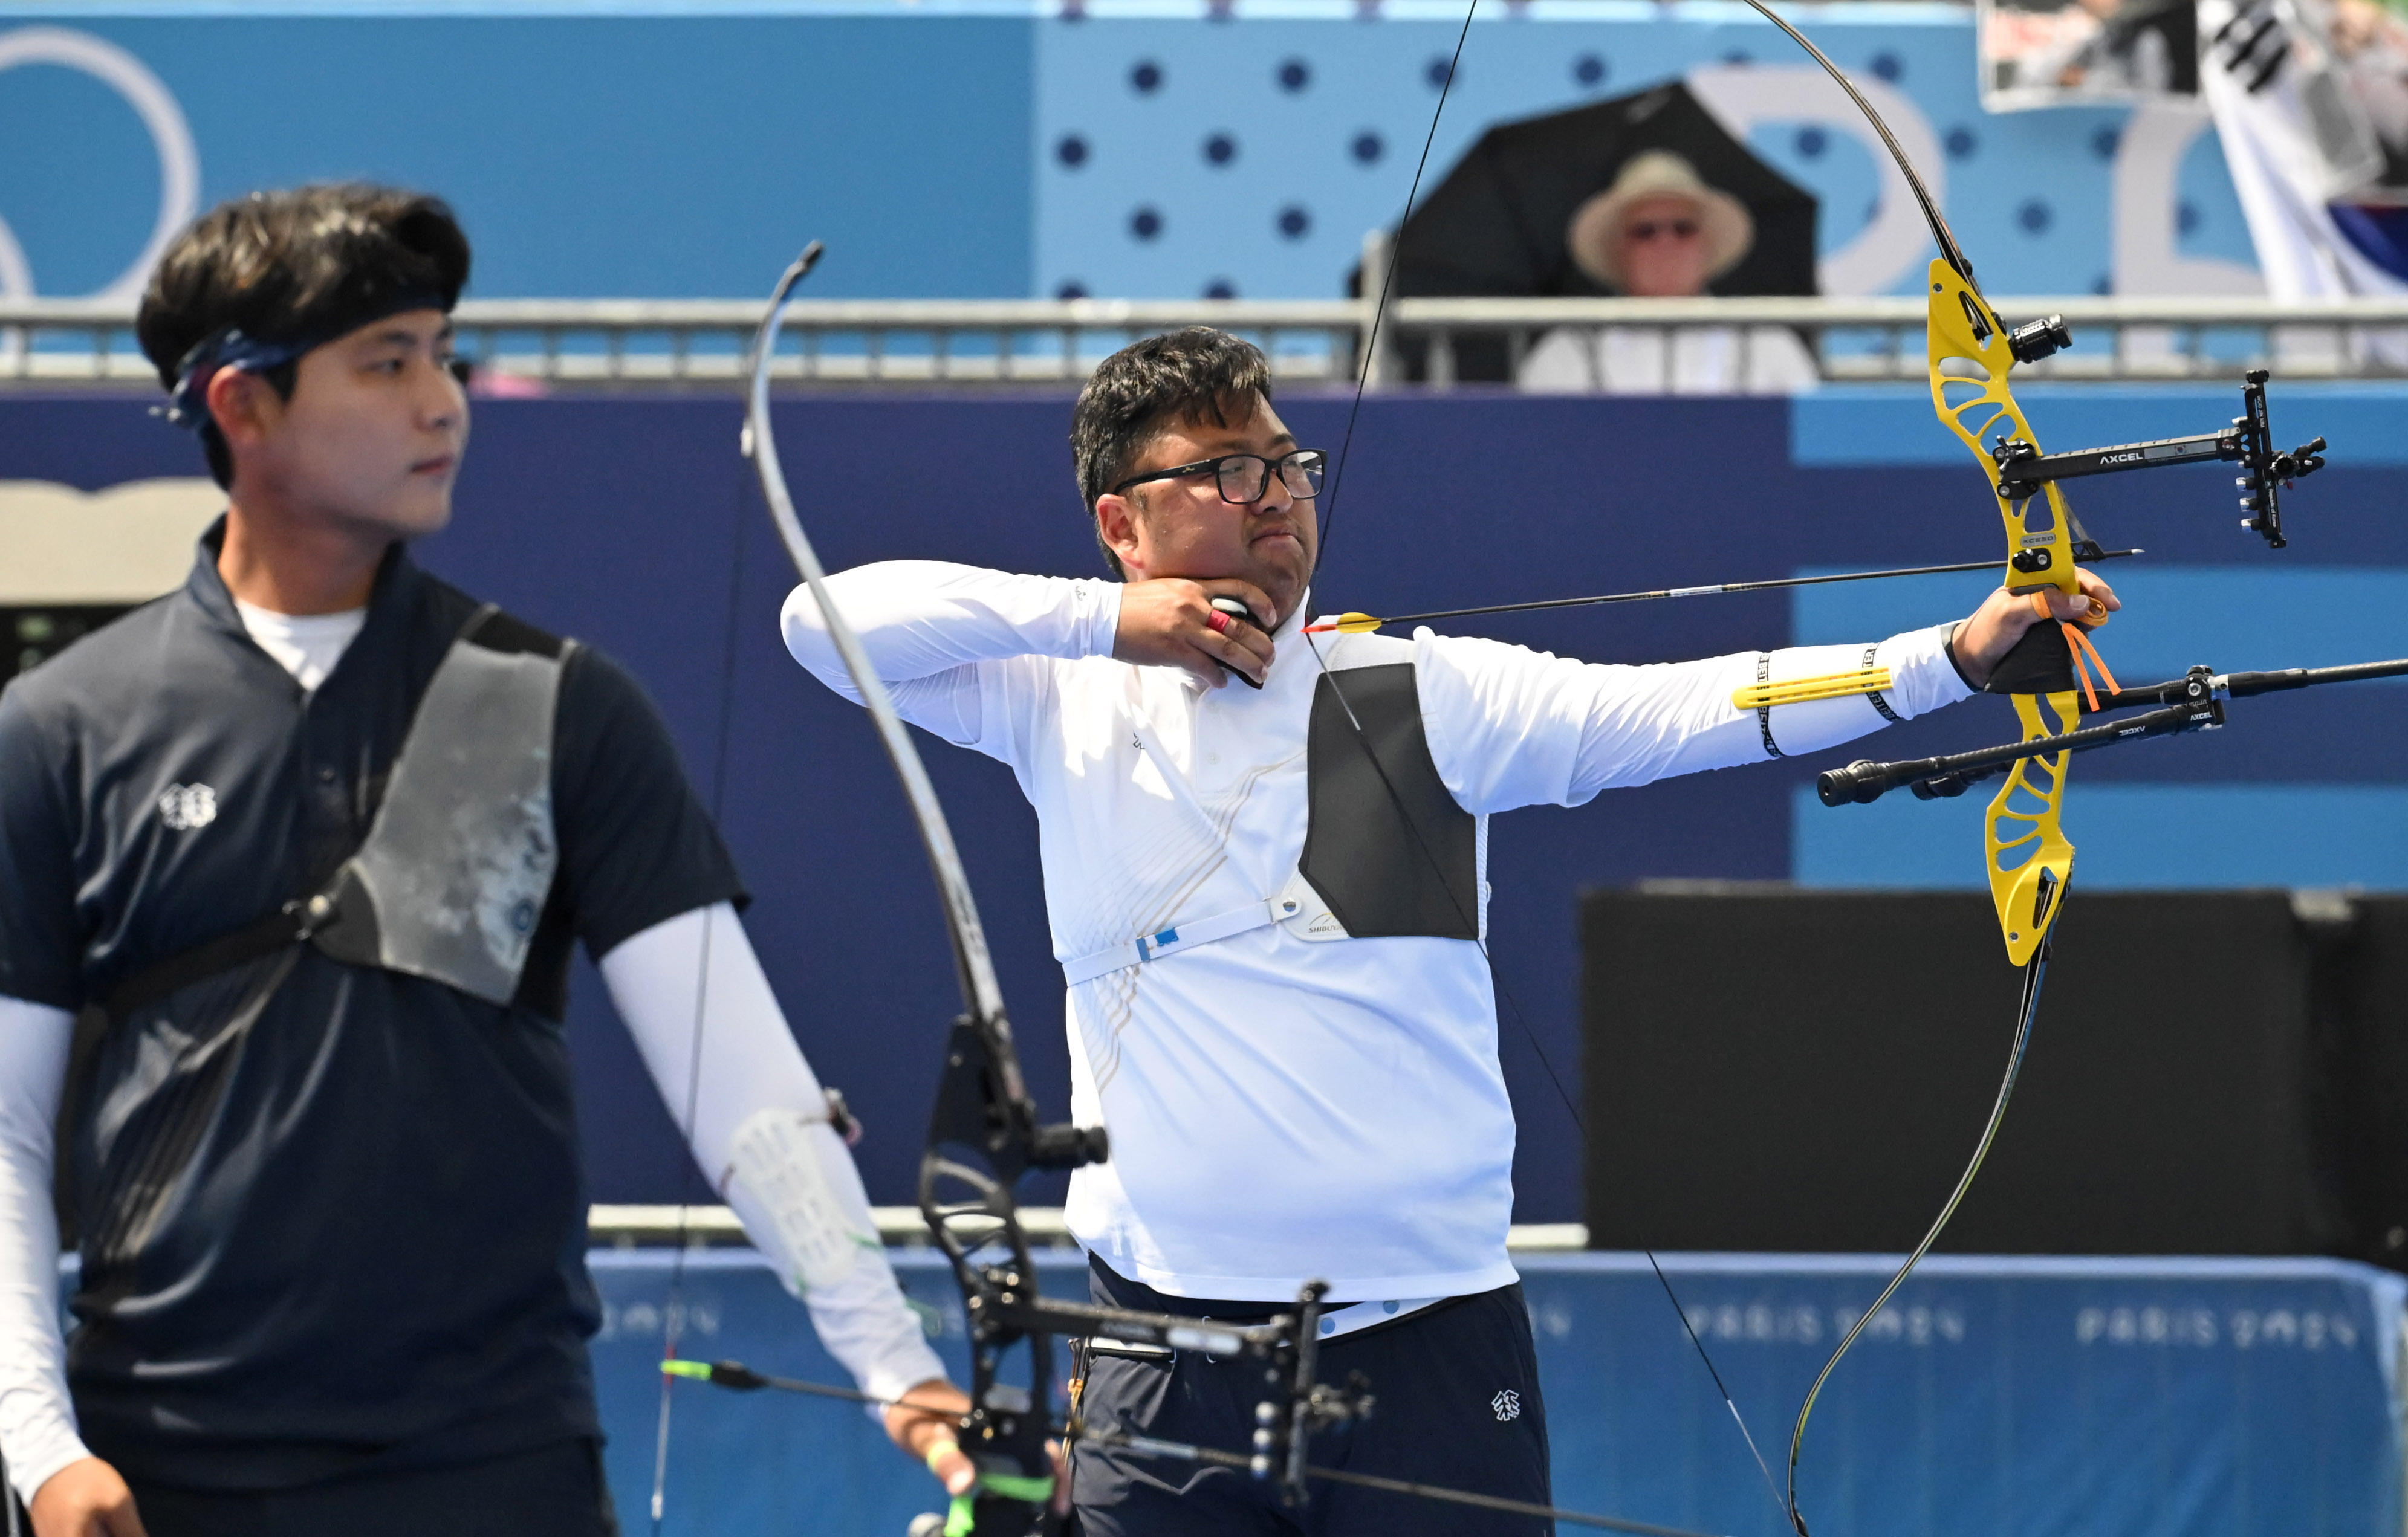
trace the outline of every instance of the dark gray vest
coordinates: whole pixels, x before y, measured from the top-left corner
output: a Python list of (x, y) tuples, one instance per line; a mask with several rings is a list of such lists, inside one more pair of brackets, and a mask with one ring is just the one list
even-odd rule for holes
[[(465, 624), (423, 691), (367, 837), (324, 889), (216, 938), (155, 962), (111, 990), (77, 1019), (58, 1126), (58, 1203), (64, 1240), (74, 1241), (79, 1217), (89, 1217), (85, 1256), (99, 1273), (140, 1251), (165, 1209), (222, 1096), (249, 1029), (288, 977), (305, 943), (337, 961), (424, 976), (498, 1006), (512, 1003), (559, 861), (551, 788), (553, 730), (562, 672), (575, 646), (512, 620), (488, 605)], [(87, 1199), (73, 1200), (68, 1156), (87, 1137)]]

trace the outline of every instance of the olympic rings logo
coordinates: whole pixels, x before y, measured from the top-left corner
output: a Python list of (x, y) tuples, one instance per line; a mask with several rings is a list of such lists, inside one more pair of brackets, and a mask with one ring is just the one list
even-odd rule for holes
[[(0, 73), (21, 65), (48, 64), (77, 70), (108, 85), (136, 112), (150, 134), (161, 171), (159, 211), (146, 245), (118, 278), (90, 297), (101, 299), (131, 299), (140, 295), (151, 270), (172, 238), (198, 214), (199, 157), (191, 129), (178, 102), (161, 79), (129, 51), (91, 34), (50, 26), (31, 26), (0, 33)], [(34, 276), (11, 228), (0, 217), (0, 298), (31, 298), (36, 292)]]

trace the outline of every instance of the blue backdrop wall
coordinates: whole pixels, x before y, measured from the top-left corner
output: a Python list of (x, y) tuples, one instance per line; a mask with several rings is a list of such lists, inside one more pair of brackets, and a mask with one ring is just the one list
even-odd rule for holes
[[(811, 1058), (871, 1124), (861, 1156), (876, 1199), (906, 1200), (941, 1032), (954, 1007), (941, 926), (901, 799), (865, 724), (783, 656), (773, 619), (792, 579), (737, 451), (733, 400), (620, 398), (481, 402), (454, 528), (423, 546), (432, 568), (548, 627), (580, 635), (626, 661), (657, 698), (749, 877), (752, 930)], [(1993, 505), (1917, 391), (1835, 391), (1793, 402), (1459, 396), (1367, 400), (1335, 503), (1319, 606), (1390, 612), (1857, 566), (1983, 560), (1999, 548)], [(1803, 880), (1823, 885), (1973, 886), (1981, 880), (1977, 802), (1827, 810), (1812, 802), (1811, 775), (1849, 752), (1720, 773), (1498, 819), (1494, 835), (1494, 953), (1505, 997), (1500, 1049), (1521, 1114), (1520, 1217), (1546, 1221), (1578, 1216), (1578, 1133), (1549, 1076), (1577, 1093), (1575, 896), (1582, 887), (1667, 877)], [(2234, 525), (2228, 473), (2200, 467), (2080, 484), (2075, 501), (2100, 538), (2151, 550), (2108, 573), (2132, 604), (2100, 638), (2126, 680), (2172, 676), (2194, 662), (2243, 669), (2408, 655), (2408, 394), (2286, 386), (2275, 396), (2277, 432), (2331, 438), (2334, 467), (2292, 494), (2293, 548), (2273, 554)], [(2077, 765), (2066, 814), (2084, 886), (2408, 885), (2408, 687), (2368, 685), (2241, 703), (2225, 733), (2090, 755)], [(1066, 465), (1067, 398), (816, 398), (781, 404), (781, 435), (808, 523), (831, 566), (906, 554), (1069, 575), (1099, 570)], [(1966, 613), (1979, 578), (1677, 602), (1498, 619), (1483, 632), (1596, 661), (1641, 662), (1883, 633)], [(1058, 972), (1051, 962), (1029, 812), (1001, 767), (930, 742), (929, 763), (955, 824), (1045, 1103), (1068, 1103)], [(197, 469), (191, 444), (129, 399), (0, 397), (0, 477), (97, 487)], [(668, 1125), (590, 973), (574, 1005), (594, 1185), (599, 1199), (676, 1200), (687, 1177)], [(2059, 390), (2027, 392), (2042, 440), (2066, 447), (2211, 429), (2232, 411), (2224, 392)], [(2017, 734), (2004, 701), (1975, 701), (1889, 733), (1869, 750), (1899, 757), (1987, 745)], [(1283, 406), (1307, 442), (1339, 439), (1346, 400), (1299, 395)], [(2000, 1010), (2015, 980), (2000, 959)]]
[[(427, 187), (455, 201), (480, 250), (480, 296), (716, 296), (758, 294), (808, 236), (829, 242), (818, 296), (1337, 296), (1369, 229), (1398, 221), (1463, 27), (1468, 0), (36, 0), (0, 17), (0, 291), (71, 296), (139, 283), (152, 233), (229, 195), (315, 178), (366, 177)], [(2158, 116), (2143, 133), (2120, 105), (1990, 115), (1978, 103), (1972, 9), (1958, 4), (1862, 3), (1801, 11), (1798, 22), (1876, 95), (1997, 292), (2222, 292), (2254, 279), (2254, 256), (2214, 134), (2199, 115)], [(1853, 110), (1801, 107), (1789, 77), (1813, 66), (1770, 25), (1732, 0), (1487, 0), (1468, 36), (1430, 149), (1433, 181), (1487, 126), (1632, 92), (1704, 68), (1759, 73), (1727, 91), (1756, 152), (1819, 199), (1825, 255), (1855, 244), (1905, 190), (1877, 174), (1880, 148)], [(1926, 246), (1911, 211), (1906, 235), (1846, 292), (1913, 288)], [(2150, 235), (2118, 250), (2114, 209), (2122, 198)]]

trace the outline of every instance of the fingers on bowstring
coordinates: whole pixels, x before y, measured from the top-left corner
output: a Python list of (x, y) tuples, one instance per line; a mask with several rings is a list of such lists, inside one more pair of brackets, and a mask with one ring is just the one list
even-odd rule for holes
[(1195, 645), (1224, 666), (1240, 671), (1259, 683), (1272, 657), (1273, 648), (1267, 633), (1251, 623), (1248, 618), (1231, 615), (1218, 608), (1208, 611), (1204, 620), (1205, 633), (1195, 637)]

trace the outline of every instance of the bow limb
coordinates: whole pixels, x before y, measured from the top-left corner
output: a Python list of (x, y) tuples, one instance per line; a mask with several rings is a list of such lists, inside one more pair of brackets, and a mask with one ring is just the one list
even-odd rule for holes
[[(818, 261), (824, 248), (815, 240), (782, 275), (754, 345), (743, 447), (753, 462), (774, 523), (787, 551), (808, 587), (905, 790), (942, 901), (964, 1003), (973, 1018), (1009, 1029), (982, 925), (943, 811), (914, 745), (858, 637), (826, 591), (824, 571), (796, 515), (779, 458), (769, 404), (769, 367), (777, 337), (795, 290)], [(1018, 1089), (1016, 1059), (1010, 1063)]]
[[(974, 898), (939, 798), (888, 691), (859, 639), (826, 591), (824, 571), (797, 517), (778, 454), (769, 401), (769, 372), (778, 335), (795, 292), (824, 250), (815, 240), (781, 276), (752, 347), (743, 448), (753, 461), (772, 521), (820, 613), (904, 790), (942, 904), (964, 1010), (953, 1028), (945, 1074), (919, 1178), (921, 1205), (962, 1289), (972, 1346), (971, 1410), (961, 1425), (960, 1445), (981, 1467), (982, 1491), (975, 1506), (1026, 1529), (1054, 1530), (1047, 1501), (1054, 1484), (1046, 1434), (1053, 1422), (1049, 1343), (1043, 1331), (1024, 1331), (1002, 1318), (996, 1292), (1004, 1281), (1034, 1290), (1034, 1269), (1011, 1187), (1030, 1166), (1068, 1167), (1102, 1156), (1102, 1133), (1038, 1126)], [(1002, 1351), (1024, 1337), (1029, 1345), (1030, 1381), (1024, 1390), (999, 1382)], [(971, 1253), (999, 1244), (1010, 1256), (1006, 1267), (976, 1265)], [(947, 1145), (963, 1145), (983, 1157), (983, 1169), (945, 1157)], [(942, 1199), (956, 1188), (971, 1192), (965, 1203)]]

